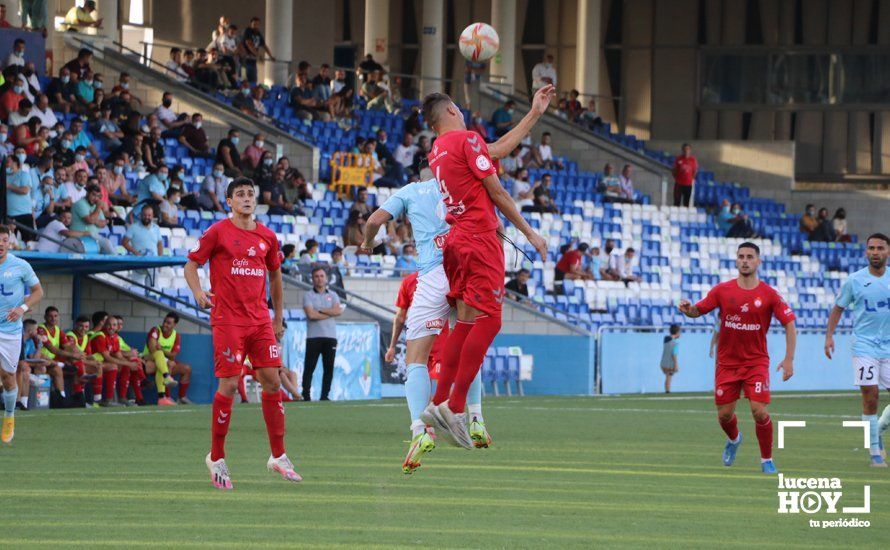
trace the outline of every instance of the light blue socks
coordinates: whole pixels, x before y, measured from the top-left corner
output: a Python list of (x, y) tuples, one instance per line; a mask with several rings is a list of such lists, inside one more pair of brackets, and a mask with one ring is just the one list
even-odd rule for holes
[(18, 387), (14, 387), (10, 389), (5, 389), (2, 393), (5, 411), (5, 417), (13, 417), (15, 412), (15, 406), (18, 394)]
[(479, 422), (484, 422), (482, 415), (482, 409), (481, 405), (482, 401), (482, 391), (481, 368), (472, 383), (468, 391), (467, 398), (467, 406), (468, 416), (471, 418), (476, 417)]
[(861, 419), (869, 422), (870, 446), (870, 454), (875, 455), (880, 454), (879, 432), (878, 425), (878, 419), (877, 415), (868, 415), (862, 414)]
[(412, 422), (411, 428), (414, 435), (423, 431), (425, 427), (424, 423), (420, 419), (421, 414), (431, 399), (431, 383), (427, 365), (414, 363), (408, 365), (405, 386), (406, 397)]

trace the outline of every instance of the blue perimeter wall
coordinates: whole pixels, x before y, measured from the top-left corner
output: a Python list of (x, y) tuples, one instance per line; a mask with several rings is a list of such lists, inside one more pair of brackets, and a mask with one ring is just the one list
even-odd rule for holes
[[(824, 356), (824, 334), (812, 333), (799, 334), (794, 365), (794, 376), (786, 382), (782, 382), (780, 373), (774, 371), (785, 354), (785, 334), (781, 331), (768, 334), (768, 349), (771, 360), (771, 391), (814, 390), (848, 390), (853, 388), (852, 357), (852, 337), (849, 333), (835, 335), (836, 352), (832, 361)], [(657, 393), (663, 391), (664, 376), (659, 368), (665, 333), (604, 333), (602, 344), (602, 390), (603, 394), (626, 393)], [(679, 372), (672, 379), (672, 392), (713, 392), (715, 363), (708, 355), (711, 333), (690, 333), (680, 335)]]

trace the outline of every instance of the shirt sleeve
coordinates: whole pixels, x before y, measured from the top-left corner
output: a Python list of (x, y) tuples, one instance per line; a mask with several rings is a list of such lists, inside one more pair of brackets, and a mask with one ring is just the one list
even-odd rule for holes
[(402, 215), (405, 211), (407, 207), (407, 202), (400, 189), (385, 201), (381, 206), (381, 208), (390, 214), (395, 219)]
[(709, 292), (705, 298), (698, 302), (695, 306), (703, 316), (709, 313), (719, 306), (718, 295), (719, 294), (718, 287), (714, 287)]
[(175, 354), (179, 352), (181, 347), (181, 334), (177, 333), (171, 352)]
[(853, 281), (851, 277), (848, 277), (842, 286), (835, 302), (836, 306), (846, 309), (854, 302), (853, 291)]
[(464, 153), (469, 167), (474, 176), (480, 180), (497, 173), (492, 161), (489, 155), (487, 146), (481, 136), (475, 132), (467, 132), (464, 142)]
[(41, 284), (33, 269), (27, 262), (23, 262), (22, 279), (28, 288), (30, 288), (36, 285)]
[(309, 292), (313, 292), (311, 290), (303, 293), (303, 308), (309, 307), (313, 307), (309, 298)]
[(125, 232), (125, 237), (131, 240), (132, 241), (135, 237), (135, 231), (136, 223), (132, 223), (127, 229), (126, 234)]
[(265, 259), (266, 266), (268, 270), (273, 271), (280, 269), (281, 265), (281, 254), (279, 254), (279, 244), (277, 238), (273, 233), (268, 240), (270, 246), (270, 250)]
[(778, 321), (784, 326), (795, 320), (796, 316), (791, 308), (777, 291), (774, 291), (773, 310), (773, 314)]
[(404, 279), (400, 286), (396, 301), (395, 303), (396, 307), (406, 310), (410, 307), (411, 303), (411, 299), (408, 292), (408, 288), (407, 279)]
[(215, 224), (204, 233), (195, 246), (189, 253), (188, 258), (199, 265), (202, 265), (207, 262), (216, 247), (218, 238), (218, 226)]

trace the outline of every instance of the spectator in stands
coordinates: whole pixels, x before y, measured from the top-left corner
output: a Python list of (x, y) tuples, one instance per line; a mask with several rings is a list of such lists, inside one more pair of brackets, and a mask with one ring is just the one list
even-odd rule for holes
[(175, 47), (169, 51), (169, 59), (164, 64), (167, 76), (180, 82), (184, 82), (188, 81), (189, 77), (188, 73), (183, 68), (182, 49)]
[(556, 87), (557, 83), (557, 71), (554, 62), (554, 56), (548, 53), (542, 62), (535, 65), (532, 70), (532, 96), (539, 89), (549, 84)]
[(189, 155), (194, 158), (211, 158), (212, 154), (210, 151), (208, 139), (206, 133), (202, 128), (203, 122), (203, 117), (201, 113), (194, 113), (191, 119), (191, 123), (186, 126), (178, 140), (189, 151)]
[(519, 171), (523, 168), (525, 164), (521, 155), (520, 156), (521, 151), (520, 147), (517, 147), (511, 151), (509, 155), (504, 158), (500, 161), (501, 166), (505, 173), (512, 176), (518, 176)]
[(16, 127), (27, 123), (30, 117), (29, 115), (32, 108), (32, 104), (26, 97), (20, 100), (16, 109), (9, 112), (8, 122), (9, 126)]
[(225, 169), (223, 163), (217, 161), (213, 167), (211, 174), (207, 175), (202, 182), (198, 199), (198, 203), (201, 208), (205, 210), (221, 212), (225, 212), (226, 189), (231, 179), (225, 175)]
[(86, 160), (87, 149), (82, 146), (78, 146), (74, 152), (74, 163), (67, 167), (76, 171), (81, 170), (85, 171), (89, 174), (91, 170), (89, 165)]
[(150, 205), (144, 205), (141, 210), (139, 220), (131, 224), (127, 229), (126, 234), (121, 243), (129, 254), (137, 256), (163, 256), (163, 242), (159, 227), (154, 222), (154, 212)]
[(95, 97), (94, 76), (91, 70), (86, 70), (84, 75), (77, 84), (75, 95), (77, 102), (76, 109), (78, 113), (85, 114), (88, 112), (90, 105), (94, 103)]
[(555, 266), (554, 278), (557, 282), (565, 279), (574, 280), (590, 280), (594, 278), (589, 271), (585, 270), (583, 263), (584, 257), (588, 254), (589, 246), (587, 243), (580, 243), (576, 249), (570, 249), (565, 252)]
[(7, 20), (6, 15), (6, 4), (0, 4), (0, 28), (12, 28), (12, 24)]
[(829, 218), (829, 213), (828, 209), (823, 207), (819, 209), (818, 214), (816, 219), (818, 223), (817, 228), (810, 234), (810, 241), (819, 242), (835, 242), (837, 239), (837, 235), (833, 227), (832, 221)]
[(289, 93), (289, 104), (295, 111), (297, 117), (308, 120), (312, 120), (317, 112), (318, 101), (314, 94), (312, 85), (305, 74), (298, 73), (295, 77), (295, 82)]
[(8, 121), (10, 114), (18, 110), (20, 102), (25, 99), (24, 92), (24, 88), (26, 84), (23, 76), (16, 76), (13, 85), (7, 88), (5, 92), (0, 97), (0, 120)]
[(332, 269), (341, 270), (348, 275), (348, 265), (344, 258), (343, 254), (343, 250), (340, 246), (335, 246), (331, 252), (331, 263)]
[(495, 128), (495, 137), (501, 137), (511, 130), (516, 125), (513, 121), (513, 116), (515, 104), (512, 100), (508, 100), (502, 107), (500, 107), (493, 112), (491, 121)]
[(367, 53), (364, 59), (359, 63), (357, 72), (360, 79), (366, 80), (372, 72), (382, 72), (385, 68), (374, 60), (372, 53)]
[(281, 264), (281, 268), (283, 273), (291, 275), (296, 275), (298, 271), (296, 260), (296, 245), (289, 243), (281, 246), (281, 251), (283, 258)]
[(675, 180), (674, 191), (674, 206), (689, 206), (693, 187), (698, 170), (698, 166), (696, 158), (691, 153), (692, 149), (688, 143), (684, 143), (681, 148), (681, 154), (675, 158), (672, 171)]
[(47, 95), (42, 93), (37, 95), (37, 100), (35, 105), (31, 109), (27, 118), (36, 117), (40, 120), (40, 124), (48, 128), (52, 128), (59, 122), (53, 110), (49, 106), (49, 99)]
[(156, 127), (151, 129), (147, 139), (143, 139), (142, 152), (142, 161), (146, 169), (150, 171), (157, 170), (160, 166), (164, 164), (165, 154), (165, 150), (162, 139), (162, 130)]
[(20, 153), (27, 157), (34, 158), (38, 154), (43, 144), (39, 130), (40, 126), (39, 119), (32, 117), (29, 121), (16, 127), (13, 136), (13, 142), (17, 149), (21, 149)]
[(88, 232), (98, 245), (102, 254), (115, 254), (115, 248), (107, 238), (99, 235), (99, 231), (109, 225), (99, 205), (102, 196), (101, 191), (97, 185), (89, 185), (86, 189), (86, 196), (73, 204), (72, 211), (72, 220), (71, 229), (80, 232)]
[(12, 50), (6, 58), (3, 67), (5, 69), (12, 67), (16, 67), (16, 75), (23, 70), (25, 65), (25, 41), (20, 38), (16, 38), (13, 43)]
[[(42, 234), (37, 243), (36, 251), (46, 253), (55, 253), (84, 252), (83, 244), (78, 237), (89, 236), (88, 232), (71, 231), (72, 215), (70, 210), (63, 210), (58, 214), (42, 229)], [(58, 243), (62, 242), (64, 246)]]
[(625, 251), (624, 255), (620, 256), (619, 269), (619, 275), (621, 280), (627, 284), (634, 282), (639, 282), (642, 278), (635, 274), (634, 271), (636, 266), (635, 253), (635, 249), (629, 246)]
[(79, 118), (76, 118), (71, 121), (70, 127), (70, 131), (72, 138), (71, 148), (75, 149), (82, 146), (86, 148), (92, 156), (93, 159), (98, 159), (99, 155), (88, 134), (84, 129), (83, 121)]
[(0, 158), (13, 153), (15, 147), (9, 139), (9, 127), (5, 124), (0, 123)]
[(472, 114), (471, 124), (468, 130), (476, 132), (486, 141), (489, 141), (489, 137), (487, 128), (484, 119), (478, 111)]
[(264, 51), (271, 62), (277, 61), (266, 43), (263, 35), (260, 29), (260, 19), (254, 16), (250, 21), (248, 28), (244, 31), (241, 42), (243, 50), (243, 63), (245, 67), (246, 76), (246, 80), (252, 84), (256, 84), (257, 80), (257, 62), (262, 56)]
[(253, 142), (245, 149), (241, 158), (245, 170), (252, 172), (256, 171), (260, 166), (260, 162), (266, 150), (264, 148), (265, 143), (264, 134), (258, 133), (254, 135)]
[(88, 173), (84, 170), (79, 170), (72, 172), (74, 173), (73, 180), (66, 182), (66, 192), (73, 205), (75, 203), (86, 197), (87, 193), (87, 188)]
[(601, 268), (600, 273), (604, 280), (617, 281), (621, 279), (620, 266), (620, 256), (615, 248), (615, 242), (611, 239), (607, 239), (604, 246), (602, 255), (599, 256)]
[(75, 87), (72, 83), (71, 71), (66, 67), (62, 67), (59, 73), (59, 77), (53, 78), (47, 87), (47, 94), (50, 101), (50, 105), (53, 110), (69, 113), (76, 100), (74, 96)]
[(522, 300), (519, 296), (529, 297), (528, 282), (530, 278), (530, 273), (527, 269), (523, 268), (517, 272), (516, 276), (505, 285), (506, 290), (509, 290), (517, 295), (508, 294), (508, 296), (518, 301)]
[(164, 199), (159, 205), (160, 217), (158, 226), (166, 228), (178, 228), (182, 227), (179, 223), (179, 214), (182, 191), (180, 187), (176, 187), (172, 183), (179, 180), (171, 180), (171, 186), (166, 191)]
[(569, 121), (578, 122), (584, 110), (583, 106), (579, 100), (580, 94), (578, 90), (574, 89), (570, 91), (568, 100), (566, 102), (566, 110)]
[(367, 77), (360, 89), (360, 96), (365, 98), (367, 102), (367, 110), (390, 111), (390, 106), (389, 91), (382, 83), (382, 71), (372, 71)]
[(96, 2), (93, 0), (87, 0), (81, 8), (75, 4), (67, 13), (64, 19), (64, 27), (68, 30), (75, 30), (79, 31), (83, 28), (91, 27), (94, 28), (101, 28), (103, 20), (101, 17), (97, 19), (93, 17), (92, 13), (96, 11)]
[(110, 200), (112, 204), (124, 206), (130, 206), (136, 203), (136, 197), (130, 194), (127, 188), (127, 181), (124, 175), (125, 161), (123, 157), (118, 156), (113, 161), (109, 169), (106, 170), (106, 179), (100, 178), (100, 184), (105, 186)]
[[(32, 191), (30, 174), (21, 169), (22, 162), (16, 156), (6, 156), (6, 213), (9, 218), (27, 227), (34, 228), (35, 224), (33, 205), (31, 197)], [(25, 231), (23, 235), (25, 242), (35, 240), (36, 236), (31, 232)]]
[(225, 32), (220, 33), (213, 44), (219, 54), (221, 63), (228, 67), (227, 72), (230, 76), (230, 80), (234, 81), (237, 72), (239, 68), (239, 63), (241, 52), (240, 38), (237, 33), (238, 29), (237, 25), (231, 24), (225, 30)]
[(838, 242), (852, 242), (852, 237), (848, 234), (847, 229), (846, 213), (844, 208), (838, 208), (835, 213), (832, 219), (832, 226), (835, 232), (836, 236)]
[(256, 86), (251, 91), (249, 99), (249, 113), (258, 118), (266, 119), (268, 114), (263, 99), (266, 91), (264, 87), (260, 86)]
[(410, 273), (418, 271), (418, 266), (416, 258), (416, 249), (414, 245), (409, 243), (404, 245), (402, 248), (402, 253), (398, 257), (395, 264), (396, 269), (401, 270), (399, 275), (406, 275)]
[(365, 217), (370, 216), (373, 210), (367, 201), (368, 195), (367, 189), (364, 187), (359, 187), (356, 193), (355, 201), (350, 208), (349, 213), (357, 212)]
[(232, 100), (232, 106), (237, 109), (251, 116), (255, 116), (253, 109), (253, 102), (251, 96), (251, 86), (249, 82), (245, 80), (242, 80), (237, 93)]
[(169, 168), (163, 165), (152, 173), (149, 174), (139, 182), (138, 186), (137, 205), (142, 204), (148, 204), (154, 207), (158, 207), (165, 198), (167, 190), (169, 187)]
[(411, 170), (414, 174), (419, 174), (424, 164), (427, 164), (427, 156), (430, 151), (430, 139), (426, 136), (420, 135), (418, 138), (418, 148), (414, 155), (414, 158), (412, 163)]
[(816, 213), (814, 204), (806, 204), (805, 211), (799, 222), (799, 227), (802, 233), (806, 233), (808, 237), (812, 235), (813, 231), (818, 227), (819, 223), (816, 218)]
[[(283, 168), (274, 168), (272, 174), (272, 178), (262, 178), (260, 185), (260, 203), (265, 204), (269, 206), (268, 215), (293, 215), (298, 214), (294, 205), (286, 201), (284, 186), (285, 172)], [(269, 159), (271, 162), (271, 152), (268, 152)]]
[(115, 120), (111, 117), (112, 111), (111, 106), (106, 102), (101, 111), (101, 117), (96, 127), (97, 132), (101, 141), (106, 149), (115, 150), (121, 147), (124, 134)]
[(198, 84), (195, 79), (195, 69), (194, 65), (195, 59), (195, 54), (193, 50), (187, 49), (182, 54), (181, 62), (179, 66), (186, 75), (189, 81), (193, 84)]
[(399, 163), (405, 171), (411, 171), (414, 159), (414, 155), (418, 151), (418, 147), (413, 142), (413, 136), (407, 132), (403, 137), (402, 143), (396, 147), (393, 157), (395, 161)]
[(68, 62), (65, 66), (72, 75), (72, 79), (74, 79), (74, 74), (76, 73), (78, 81), (84, 77), (86, 71), (91, 70), (90, 64), (93, 54), (92, 50), (85, 48), (80, 49), (76, 58)]
[(344, 226), (343, 237), (344, 247), (354, 246), (360, 248), (363, 243), (364, 237), (364, 228), (367, 218), (358, 211), (352, 210), (349, 214), (348, 218)]
[(305, 249), (301, 251), (299, 261), (302, 264), (311, 264), (318, 261), (319, 243), (314, 239), (308, 239), (305, 244)]
[(225, 175), (229, 177), (237, 177), (242, 175), (242, 160), (237, 148), (240, 138), (240, 134), (238, 130), (234, 129), (230, 129), (225, 139), (221, 140), (217, 147), (217, 151), (216, 162), (223, 164)]
[(591, 130), (595, 130), (603, 126), (604, 123), (597, 113), (595, 99), (590, 99), (587, 107), (581, 114), (578, 121), (584, 126)]
[(540, 184), (536, 184), (533, 189), (535, 199), (543, 195), (545, 195), (552, 200), (552, 197), (550, 193), (550, 188), (552, 180), (552, 176), (546, 173), (541, 176)]
[(512, 197), (521, 211), (526, 207), (530, 207), (534, 206), (534, 191), (541, 182), (535, 182), (534, 188), (528, 181), (528, 169), (521, 168), (512, 183)]
[(162, 96), (162, 102), (154, 111), (162, 127), (163, 132), (162, 137), (178, 137), (184, 128), (189, 122), (187, 114), (184, 113), (179, 115), (171, 109), (174, 97), (171, 92), (165, 91)]
[(614, 170), (614, 166), (610, 163), (606, 163), (603, 169), (603, 175), (598, 188), (608, 197), (616, 198), (620, 195), (621, 184), (619, 179)]

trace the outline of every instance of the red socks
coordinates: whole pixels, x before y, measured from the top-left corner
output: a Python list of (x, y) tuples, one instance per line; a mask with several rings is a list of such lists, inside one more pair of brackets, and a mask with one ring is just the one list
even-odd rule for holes
[(82, 393), (84, 390), (84, 386), (78, 380), (85, 375), (85, 367), (82, 362), (79, 361), (73, 364), (77, 370), (76, 373), (77, 378), (75, 380), (73, 384), (73, 389), (75, 393)]
[(466, 399), (469, 388), (479, 371), (484, 360), (487, 351), (500, 330), (501, 326), (501, 318), (483, 315), (477, 317), (461, 349), (459, 366), (448, 401), (448, 405), (452, 412), (459, 413), (464, 412), (466, 405)]
[(126, 401), (131, 378), (131, 372), (129, 368), (121, 368), (119, 372), (117, 383), (118, 400), (122, 402)]
[(144, 401), (142, 390), (142, 382), (146, 377), (141, 365), (134, 371), (130, 371), (130, 379), (136, 400), (140, 402)]
[(100, 371), (95, 378), (92, 383), (94, 399), (97, 397), (101, 398), (102, 394), (104, 373)]
[(233, 398), (225, 396), (218, 392), (214, 396), (212, 407), (212, 425), (211, 429), (212, 435), (211, 460), (215, 461), (225, 457), (225, 440), (228, 432), (231, 416)]
[(187, 397), (187, 393), (190, 383), (191, 382), (187, 381), (184, 382), (180, 380), (179, 387), (179, 399), (183, 399), (183, 398)]
[(763, 423), (755, 422), (755, 428), (762, 459), (766, 460), (772, 458), (773, 428), (771, 419), (768, 415)]
[(737, 425), (737, 418), (735, 414), (733, 414), (732, 418), (727, 422), (720, 421), (721, 428), (723, 429), (729, 439), (734, 441), (738, 438), (739, 432)]
[(285, 433), (285, 414), (280, 392), (269, 394), (263, 391), (262, 396), (262, 410), (269, 438), (272, 456), (278, 458), (285, 453), (284, 437)]
[(117, 379), (117, 369), (112, 369), (103, 373), (103, 379), (105, 379), (105, 386), (104, 390), (103, 397), (105, 401), (111, 401), (114, 397), (115, 383)]
[(452, 385), (459, 369), (460, 359), (463, 346), (475, 323), (467, 322), (458, 320), (454, 328), (449, 335), (445, 343), (441, 364), (441, 369), (437, 383), (436, 391), (432, 399), (433, 404), (437, 405), (449, 399)]

